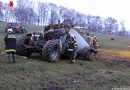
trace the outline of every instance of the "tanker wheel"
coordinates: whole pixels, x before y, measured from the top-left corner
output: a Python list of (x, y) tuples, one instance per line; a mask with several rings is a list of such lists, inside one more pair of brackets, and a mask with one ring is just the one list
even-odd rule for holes
[(16, 43), (16, 53), (17, 55), (29, 57), (31, 55), (32, 51), (26, 47), (29, 43), (29, 40), (30, 36), (24, 36), (20, 38), (19, 38)]
[(50, 40), (48, 41), (47, 41), (42, 51), (42, 56), (43, 60), (47, 61), (54, 62), (58, 61), (60, 57), (60, 49), (59, 40)]

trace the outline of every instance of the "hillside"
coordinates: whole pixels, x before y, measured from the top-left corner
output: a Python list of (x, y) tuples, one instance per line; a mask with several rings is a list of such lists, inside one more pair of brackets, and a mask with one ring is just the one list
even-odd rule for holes
[[(71, 64), (68, 60), (61, 60), (55, 63), (51, 63), (49, 62), (43, 61), (39, 54), (34, 54), (28, 59), (16, 58), (16, 63), (12, 64), (6, 63), (7, 59), (7, 56), (1, 55), (0, 58), (0, 73), (1, 71), (0, 78), (0, 90), (110, 90), (113, 88), (128, 88), (130, 85), (130, 62), (126, 60), (130, 60), (130, 49), (126, 48), (129, 42), (128, 38), (122, 37), (115, 37), (115, 41), (110, 40), (111, 36), (102, 34), (96, 34), (99, 39), (101, 46), (101, 51), (95, 56), (93, 55), (90, 61), (86, 60), (79, 60), (78, 58), (75, 64)], [(0, 23), (0, 44), (1, 42), (0, 48), (4, 50), (4, 44), (2, 44), (4, 36), (3, 30), (4, 32), (5, 23), (1, 22)], [(25, 28), (30, 32), (43, 29), (41, 28), (43, 27), (36, 26), (26, 25)], [(17, 36), (21, 35), (23, 34), (17, 34)]]

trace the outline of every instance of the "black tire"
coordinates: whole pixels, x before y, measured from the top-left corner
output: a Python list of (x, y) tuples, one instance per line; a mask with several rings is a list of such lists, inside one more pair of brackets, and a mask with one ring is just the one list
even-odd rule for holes
[(58, 61), (60, 57), (60, 44), (58, 39), (56, 40), (51, 40), (47, 41), (42, 51), (42, 56), (43, 60), (47, 61), (54, 62)]
[(30, 36), (24, 36), (20, 38), (19, 38), (16, 43), (16, 53), (17, 55), (29, 57), (30, 56), (32, 52), (31, 49), (27, 48), (26, 46), (29, 42), (29, 40)]
[(21, 29), (22, 33), (27, 33), (27, 30), (23, 29), (22, 30)]

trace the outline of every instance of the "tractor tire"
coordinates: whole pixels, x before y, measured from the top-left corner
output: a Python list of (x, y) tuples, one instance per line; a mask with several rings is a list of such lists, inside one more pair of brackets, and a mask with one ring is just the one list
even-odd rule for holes
[(29, 42), (29, 38), (31, 37), (27, 36), (24, 36), (20, 38), (19, 38), (16, 43), (16, 53), (17, 55), (29, 57), (30, 56), (32, 52), (31, 49), (27, 48), (26, 46)]
[(23, 29), (22, 28), (21, 33), (27, 33), (27, 30)]
[(47, 61), (54, 62), (58, 61), (60, 57), (60, 41), (57, 39), (52, 39), (54, 40), (50, 40), (46, 42), (44, 47), (42, 51), (42, 56), (43, 60)]

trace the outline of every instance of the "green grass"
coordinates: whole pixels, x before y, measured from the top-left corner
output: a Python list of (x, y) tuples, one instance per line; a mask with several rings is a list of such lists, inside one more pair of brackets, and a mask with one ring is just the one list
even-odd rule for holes
[(5, 22), (0, 22), (0, 32), (4, 32), (5, 28), (7, 23)]
[[(126, 37), (112, 36), (106, 34), (102, 34), (96, 33), (96, 35), (99, 39), (100, 45), (101, 43), (101, 48), (106, 49), (120, 50), (130, 50), (126, 47), (130, 44), (130, 38)], [(111, 37), (114, 37), (116, 39), (114, 40), (110, 40)]]
[[(7, 56), (1, 55), (0, 58), (0, 90), (110, 90), (114, 87), (120, 88), (128, 87), (130, 84), (130, 63), (126, 61), (112, 61), (119, 58), (106, 58), (102, 57), (102, 58), (98, 57), (98, 59), (94, 58), (93, 61), (91, 61), (77, 60), (75, 64), (71, 64), (68, 60), (60, 60), (60, 61), (56, 63), (44, 62), (39, 54), (34, 54), (28, 59), (26, 59), (16, 58), (16, 63), (12, 64), (6, 63), (7, 59)], [(109, 35), (100, 34), (96, 34), (99, 39), (102, 49), (124, 50), (127, 50), (128, 41), (128, 38), (120, 37), (116, 37), (116, 41), (111, 41)], [(42, 29), (42, 28), (43, 27), (26, 25), (25, 28), (26, 28), (28, 32), (38, 31)], [(3, 32), (5, 24), (6, 23), (0, 22), (0, 43), (2, 43), (5, 34)], [(2, 49), (4, 49), (4, 44), (1, 44), (0, 47)], [(23, 34), (17, 34), (17, 36), (21, 35)], [(112, 63), (108, 62), (111, 61)]]

